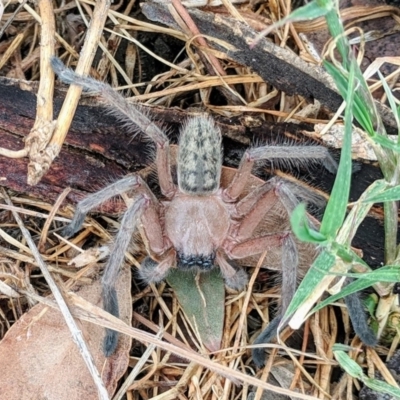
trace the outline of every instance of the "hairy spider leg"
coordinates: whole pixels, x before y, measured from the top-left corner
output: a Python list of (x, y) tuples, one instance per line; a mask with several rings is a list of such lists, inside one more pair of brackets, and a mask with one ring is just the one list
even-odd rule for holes
[[(238, 170), (231, 184), (224, 192), (224, 198), (228, 201), (234, 201), (239, 197), (245, 186), (255, 161), (272, 158), (321, 160), (326, 169), (333, 173), (337, 171), (337, 164), (323, 146), (292, 147), (278, 146), (269, 147), (265, 146), (260, 148), (250, 149), (245, 152)], [(281, 201), (289, 216), (297, 204), (297, 198), (287, 186), (276, 178), (272, 178), (271, 180), (257, 188), (237, 204), (236, 209), (237, 217), (245, 216), (239, 229), (239, 235), (251, 237), (252, 227), (258, 222), (252, 215), (257, 216), (257, 212), (252, 212), (258, 207), (257, 202), (271, 208), (275, 201), (269, 195), (270, 185), (274, 186), (277, 193), (276, 201)], [(294, 267), (298, 265), (298, 255), (295, 242), (290, 234), (282, 238), (282, 287), (286, 289), (282, 291), (280, 312), (269, 324), (257, 338), (254, 343), (259, 344), (267, 343), (275, 337), (279, 326), (285, 324), (282, 318), (294, 295), (297, 284), (297, 273)], [(365, 345), (374, 346), (378, 343), (375, 335), (369, 326), (359, 294), (355, 293), (344, 298), (355, 331)], [(232, 257), (245, 254), (250, 251), (262, 248), (264, 238), (257, 238), (239, 244), (232, 249)], [(253, 352), (253, 360), (258, 367), (263, 366), (265, 357), (263, 348), (255, 348)], [(279, 232), (273, 236), (267, 239), (265, 245), (273, 245), (273, 241), (279, 239)], [(267, 250), (266, 246), (262, 251)]]
[[(279, 325), (282, 327), (288, 322), (282, 320), (283, 316), (287, 309), (295, 293), (297, 284), (297, 271), (292, 267), (298, 265), (298, 255), (295, 243), (291, 235), (287, 235), (282, 244), (282, 288), (286, 289), (282, 291), (281, 298), (281, 305), (279, 313), (274, 318), (255, 340), (254, 344), (261, 344), (270, 342), (276, 336)], [(368, 320), (359, 293), (354, 293), (344, 298), (354, 330), (364, 344), (371, 346), (375, 346), (377, 342), (376, 336), (368, 324)], [(298, 202), (296, 197), (293, 193), (283, 182), (276, 178), (272, 178), (268, 183), (275, 185), (277, 196), (289, 215), (290, 215)], [(263, 366), (265, 356), (263, 348), (255, 348), (252, 353), (255, 364), (259, 367)], [(252, 213), (245, 206), (240, 207), (242, 212), (246, 212), (246, 217)], [(256, 246), (261, 243), (249, 243), (245, 242), (243, 245)], [(243, 251), (241, 244), (232, 250), (234, 252), (239, 250)], [(242, 201), (246, 203), (247, 196)], [(261, 187), (257, 190), (262, 193)]]
[(224, 191), (223, 195), (224, 201), (233, 202), (238, 198), (243, 191), (251, 174), (253, 166), (256, 161), (277, 159), (292, 162), (292, 163), (321, 161), (327, 170), (333, 173), (337, 172), (337, 164), (325, 147), (317, 145), (303, 146), (267, 146), (247, 149), (242, 158), (237, 171), (230, 185)]
[[(135, 188), (137, 195), (129, 206), (122, 219), (120, 227), (114, 243), (115, 243), (105, 268), (102, 280), (103, 290), (103, 306), (106, 311), (117, 317), (119, 316), (119, 310), (118, 301), (114, 285), (117, 279), (120, 267), (122, 265), (133, 234), (137, 231), (139, 223), (142, 223), (150, 248), (157, 253), (163, 253), (169, 244), (165, 243), (159, 213), (159, 202), (144, 181), (138, 176), (139, 186)], [(104, 354), (108, 357), (114, 353), (118, 342), (118, 332), (106, 328), (106, 333), (103, 346)]]
[[(254, 238), (251, 238), (260, 221), (260, 215), (266, 215), (278, 201), (283, 204), (289, 216), (297, 204), (297, 200), (283, 182), (276, 178), (273, 178), (257, 188), (236, 204), (236, 210), (235, 217), (242, 219), (238, 226), (235, 227), (235, 232), (232, 232), (236, 244), (227, 251), (229, 257), (239, 259), (258, 254), (275, 247), (282, 247), (282, 258), (281, 262), (282, 270), (282, 287), (286, 289), (282, 291), (280, 312), (259, 336), (254, 343), (259, 344), (267, 342), (276, 336), (277, 330), (282, 317), (294, 295), (297, 285), (298, 254), (296, 245), (290, 232), (279, 232)], [(253, 349), (253, 358), (257, 366), (261, 366), (264, 361), (264, 352), (263, 348)], [(228, 273), (227, 267), (223, 264), (221, 260), (218, 260), (224, 273)], [(235, 281), (235, 276), (233, 275), (226, 278), (230, 283)], [(246, 168), (247, 171), (251, 170)]]
[[(259, 335), (254, 342), (254, 345), (268, 343), (277, 335), (279, 327), (283, 322), (283, 316), (289, 305), (295, 293), (297, 285), (297, 269), (292, 268), (294, 265), (298, 266), (298, 254), (296, 245), (291, 235), (287, 235), (283, 240), (282, 247), (282, 288), (286, 288), (281, 292), (281, 306), (279, 312)], [(252, 349), (252, 358), (257, 367), (261, 367), (264, 363), (265, 357), (265, 350), (261, 347)]]
[[(172, 178), (170, 164), (170, 150), (168, 138), (162, 130), (153, 122), (144, 108), (137, 104), (132, 104), (108, 85), (89, 77), (82, 77), (64, 65), (60, 59), (53, 57), (50, 63), (61, 81), (67, 84), (75, 84), (80, 86), (86, 91), (96, 92), (106, 104), (112, 113), (123, 119), (129, 127), (131, 122), (137, 127), (135, 131), (141, 131), (156, 144), (156, 164), (160, 188), (162, 193), (167, 199), (171, 199), (177, 190)], [(73, 219), (63, 232), (65, 236), (70, 237), (80, 229), (87, 212), (114, 196), (119, 195), (129, 190), (142, 188), (151, 204), (142, 211), (142, 216), (145, 233), (152, 251), (157, 254), (163, 253), (170, 245), (168, 241), (164, 241), (159, 212), (159, 203), (146, 184), (138, 176), (128, 176), (79, 202)], [(103, 296), (105, 309), (114, 315), (118, 315), (118, 303), (115, 290), (113, 287), (118, 274), (119, 268), (124, 258), (125, 251), (133, 233), (134, 229), (124, 224), (136, 202), (128, 208), (127, 214), (123, 217), (121, 229), (116, 238), (116, 247), (113, 251), (107, 264), (103, 279)], [(114, 352), (117, 344), (117, 333), (107, 329), (104, 345), (104, 352), (108, 356)], [(169, 252), (153, 273), (159, 275), (173, 264), (174, 252)]]
[[(297, 204), (296, 196), (288, 189), (284, 183), (276, 178), (273, 178), (249, 194), (236, 205), (235, 218), (243, 218), (236, 228), (235, 243), (239, 242), (228, 250), (228, 255), (232, 258), (241, 258), (260, 253), (271, 248), (282, 246), (282, 287), (286, 289), (282, 291), (280, 310), (278, 314), (258, 337), (255, 343), (260, 344), (271, 340), (277, 335), (277, 329), (288, 306), (294, 295), (297, 285), (298, 254), (296, 245), (290, 232), (281, 232), (250, 239), (260, 220), (260, 215), (265, 215), (279, 200), (285, 208), (289, 216)], [(230, 185), (223, 191), (223, 199), (228, 202), (235, 202), (244, 190), (256, 161), (268, 159), (283, 159), (293, 161), (307, 160), (309, 162), (318, 160), (322, 161), (327, 169), (332, 172), (337, 171), (337, 165), (324, 146), (263, 146), (258, 148), (248, 149), (244, 154), (238, 169)], [(253, 359), (258, 367), (264, 364), (264, 352), (263, 348), (253, 349)], [(221, 270), (227, 274), (232, 273), (220, 259), (220, 265), (224, 266)], [(235, 275), (231, 274), (226, 278), (235, 283)]]
[[(103, 290), (102, 296), (105, 310), (115, 316), (119, 317), (119, 310), (117, 297), (114, 285), (133, 234), (136, 230), (138, 225), (138, 221), (142, 220), (143, 224), (148, 227), (145, 232), (151, 248), (162, 253), (168, 245), (164, 243), (164, 239), (159, 216), (159, 203), (145, 182), (138, 176), (134, 175), (125, 177), (100, 191), (92, 194), (77, 204), (76, 211), (73, 219), (70, 224), (64, 229), (63, 234), (70, 236), (78, 231), (83, 222), (86, 215), (89, 211), (115, 196), (131, 190), (136, 191), (136, 196), (124, 215), (121, 222), (121, 226), (115, 239), (115, 244), (106, 265), (102, 280)], [(107, 329), (103, 347), (104, 353), (107, 356), (113, 354), (117, 345), (117, 332)]]
[[(369, 325), (367, 315), (364, 310), (364, 308), (359, 293), (354, 293), (345, 297), (344, 300), (355, 332), (365, 345), (373, 347), (377, 345), (378, 341), (373, 331)], [(254, 342), (255, 345), (269, 343), (276, 335), (280, 325), (284, 325), (285, 321), (282, 321), (283, 313), (279, 313), (268, 325), (256, 339)], [(261, 347), (253, 349), (252, 354), (253, 360), (258, 368), (264, 366), (265, 355), (264, 348)], [(282, 280), (285, 276), (282, 272)], [(285, 284), (283, 281), (282, 286)]]
[(156, 161), (160, 186), (162, 192), (168, 199), (172, 197), (177, 189), (173, 182), (170, 167), (170, 160), (169, 141), (163, 130), (154, 123), (149, 116), (147, 111), (137, 103), (130, 103), (121, 95), (115, 91), (107, 84), (98, 81), (90, 77), (83, 77), (73, 71), (65, 66), (59, 58), (51, 57), (51, 64), (53, 69), (61, 81), (67, 84), (75, 84), (81, 86), (84, 90), (97, 93), (105, 103), (111, 113), (116, 114), (130, 128), (132, 123), (136, 126), (135, 132), (139, 131), (144, 133), (150, 139), (155, 143), (157, 148)]
[[(164, 239), (159, 210), (159, 202), (144, 181), (140, 178), (138, 178), (140, 185), (136, 190), (138, 195), (129, 206), (122, 219), (120, 228), (115, 239), (115, 243), (105, 268), (102, 280), (103, 290), (103, 306), (106, 311), (117, 317), (119, 316), (119, 310), (118, 301), (114, 285), (117, 279), (120, 267), (122, 265), (131, 240), (134, 233), (138, 228), (138, 224), (141, 222), (151, 250), (158, 255), (164, 253), (166, 249), (170, 247), (170, 243)], [(106, 328), (106, 332), (103, 347), (104, 354), (108, 357), (114, 353), (118, 343), (118, 332)], [(153, 269), (153, 274), (161, 274), (163, 279), (173, 263), (175, 252), (171, 249), (164, 258), (157, 268)]]
[(296, 198), (286, 186), (279, 178), (273, 178), (257, 188), (238, 203), (236, 207), (236, 215), (243, 217), (240, 223), (236, 229), (234, 239), (238, 243), (230, 249), (231, 258), (242, 258), (260, 253), (271, 248), (283, 246), (282, 259), (282, 275), (288, 275), (287, 277), (283, 276), (283, 279), (289, 279), (289, 274), (292, 285), (285, 288), (288, 288), (282, 296), (282, 309), (285, 310), (290, 301), (291, 292), (293, 295), (296, 287), (296, 272), (298, 264), (298, 255), (295, 243), (290, 231), (282, 232), (278, 232), (261, 236), (256, 238), (251, 238), (260, 221), (260, 215), (266, 215), (275, 204), (279, 201), (285, 208), (288, 215), (293, 211), (298, 202)]
[(88, 212), (93, 209), (101, 205), (101, 204), (115, 196), (120, 195), (130, 190), (135, 190), (141, 185), (140, 178), (134, 175), (130, 175), (123, 178), (97, 192), (90, 195), (78, 203), (72, 220), (61, 232), (62, 236), (69, 238), (77, 232), (81, 227)]
[[(133, 234), (136, 230), (143, 212), (149, 206), (149, 201), (145, 196), (141, 195), (130, 204), (122, 219), (121, 225), (116, 238), (114, 247), (107, 262), (102, 279), (102, 289), (103, 309), (116, 317), (119, 317), (119, 308), (117, 294), (115, 287), (115, 283), (117, 279), (120, 267), (123, 263), (125, 256), (127, 250)], [(118, 342), (118, 332), (107, 328), (106, 329), (103, 345), (103, 352), (107, 358), (115, 352)]]
[[(361, 299), (359, 293), (352, 293), (344, 298), (345, 303), (347, 307), (348, 311), (354, 330), (364, 344), (372, 347), (376, 346), (378, 342), (377, 338), (368, 323), (368, 319), (367, 315), (364, 311), (364, 306)], [(346, 282), (347, 283), (352, 280), (347, 279)]]
[(255, 255), (260, 254), (265, 251), (282, 246), (285, 238), (290, 235), (290, 232), (277, 232), (279, 233), (267, 234), (263, 235), (259, 237), (250, 239), (245, 241), (242, 241), (227, 251), (229, 258), (236, 259), (241, 259)]
[[(265, 183), (249, 194), (237, 204), (237, 215), (243, 216), (241, 221), (233, 233), (234, 240), (237, 244), (231, 247), (228, 253), (231, 258), (238, 259), (261, 253), (269, 249), (276, 247), (282, 247), (282, 275), (283, 285), (286, 289), (282, 295), (282, 311), (285, 311), (293, 295), (296, 288), (296, 279), (298, 263), (298, 255), (295, 243), (290, 231), (273, 233), (254, 238), (252, 236), (260, 221), (260, 215), (266, 215), (270, 210), (278, 201), (283, 204), (289, 216), (298, 202), (295, 198), (285, 186), (283, 182), (276, 178), (273, 178)], [(284, 286), (285, 283), (290, 284), (290, 286)]]
[(235, 216), (242, 218), (239, 225), (234, 233), (235, 237), (235, 240), (240, 242), (250, 238), (260, 222), (260, 216), (266, 215), (272, 208), (278, 202), (279, 198), (275, 191), (276, 181), (271, 179), (257, 188), (246, 196), (245, 198), (238, 202), (235, 208)]

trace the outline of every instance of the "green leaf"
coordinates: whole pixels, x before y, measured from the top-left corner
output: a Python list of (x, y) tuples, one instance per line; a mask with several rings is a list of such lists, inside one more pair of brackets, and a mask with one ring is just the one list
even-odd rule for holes
[(289, 15), (290, 19), (289, 23), (290, 22), (295, 21), (299, 21), (315, 19), (324, 16), (331, 11), (334, 6), (333, 1), (322, 1), (318, 0), (314, 1), (308, 3), (301, 7), (295, 10)]
[[(369, 111), (365, 104), (364, 100), (360, 98), (359, 94), (355, 94), (353, 107), (354, 106), (353, 112), (356, 119), (367, 133), (368, 133), (370, 137), (376, 136), (374, 129), (373, 123), (371, 119)], [(324, 61), (323, 65), (328, 72), (333, 78), (343, 98), (346, 98), (348, 90), (348, 80), (344, 74), (344, 72), (339, 70), (329, 62)]]
[(378, 303), (379, 299), (376, 293), (371, 293), (370, 295), (365, 298), (363, 302), (365, 306), (368, 311), (369, 316), (374, 316)]
[[(367, 215), (372, 205), (370, 202), (365, 202), (365, 199), (379, 194), (387, 187), (387, 183), (383, 180), (376, 180), (368, 187), (351, 209), (336, 238), (336, 244), (347, 244), (347, 249), (361, 224)], [(343, 253), (347, 252), (346, 248), (338, 246), (337, 251), (339, 256), (343, 258)], [(351, 258), (355, 258), (353, 251)]]
[(392, 201), (396, 201), (400, 200), (400, 186), (394, 186), (396, 187), (391, 187), (384, 190), (380, 193), (375, 195), (369, 196), (367, 196), (365, 200), (362, 202), (368, 203), (368, 202), (372, 203), (385, 202)]
[(375, 391), (382, 393), (387, 393), (396, 398), (400, 398), (400, 389), (380, 380), (370, 378), (364, 374), (362, 368), (352, 359), (338, 346), (335, 344), (333, 347), (333, 352), (336, 359), (340, 365), (345, 371), (349, 375), (362, 381), (366, 386)]
[(397, 152), (400, 152), (400, 144), (398, 143), (393, 142), (393, 141), (386, 137), (381, 135), (374, 134), (371, 138), (377, 143), (384, 147)]
[(319, 244), (326, 244), (326, 237), (319, 232), (310, 228), (305, 204), (299, 204), (293, 211), (290, 217), (291, 226), (294, 233), (296, 237), (300, 240), (305, 242), (309, 242)]
[(355, 378), (362, 380), (364, 376), (362, 368), (343, 351), (341, 350), (336, 350), (336, 346), (334, 344), (333, 351), (334, 355), (336, 359), (340, 365), (346, 372), (346, 373)]
[(194, 274), (189, 271), (181, 271), (177, 269), (172, 269), (167, 279), (168, 283), (174, 290), (180, 305), (192, 324), (193, 329), (199, 333), (203, 343), (210, 351), (215, 351), (220, 349), (222, 338), (224, 320), (225, 298), (225, 285), (220, 272), (218, 269), (214, 269), (209, 273), (204, 273)]
[(342, 225), (346, 214), (350, 188), (352, 168), (351, 153), (351, 143), (354, 97), (354, 86), (355, 82), (354, 77), (354, 73), (356, 65), (352, 60), (348, 82), (348, 86), (346, 94), (346, 103), (347, 105), (345, 113), (345, 129), (340, 161), (337, 174), (330, 198), (325, 211), (321, 225), (320, 232), (327, 237), (335, 237), (339, 229)]
[(335, 343), (333, 346), (333, 350), (336, 351), (342, 351), (346, 352), (354, 350), (354, 347), (340, 343)]
[(352, 264), (352, 265), (359, 264), (363, 266), (369, 270), (370, 268), (352, 249), (346, 246), (336, 242), (332, 242), (332, 247), (334, 250), (336, 255), (340, 257), (345, 263)]
[[(368, 134), (371, 139), (376, 143), (388, 149), (398, 152), (400, 151), (400, 142), (394, 142), (387, 137), (381, 134), (377, 134), (374, 126), (378, 124), (377, 113), (374, 107), (373, 100), (365, 84), (365, 80), (359, 73), (358, 66), (355, 74), (357, 81), (359, 84), (354, 96), (354, 108), (353, 110), (355, 119), (359, 122), (362, 127)], [(334, 79), (340, 93), (345, 98), (348, 91), (348, 80), (344, 72), (339, 70), (335, 66), (324, 60), (324, 66), (329, 73)]]
[(373, 390), (377, 391), (378, 392), (385, 393), (389, 394), (394, 397), (400, 399), (400, 389), (393, 386), (385, 382), (381, 381), (377, 379), (373, 379), (366, 376), (365, 375), (364, 381), (363, 379), (364, 384)]
[(331, 296), (320, 303), (312, 310), (312, 314), (313, 313), (338, 300), (345, 297), (350, 294), (358, 292), (367, 288), (373, 285), (377, 282), (387, 282), (391, 283), (400, 281), (400, 270), (398, 266), (385, 266), (374, 271), (366, 273), (360, 274), (346, 274), (344, 275), (356, 278), (357, 279), (341, 289), (339, 293)]
[(327, 250), (323, 250), (318, 256), (314, 262), (304, 278), (300, 284), (285, 314), (285, 319), (289, 317), (304, 303), (320, 282), (323, 277), (328, 273), (335, 263), (335, 257), (332, 253)]

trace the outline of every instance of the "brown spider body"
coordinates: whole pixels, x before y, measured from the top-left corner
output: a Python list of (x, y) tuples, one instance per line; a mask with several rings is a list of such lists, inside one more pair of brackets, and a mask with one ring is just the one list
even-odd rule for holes
[[(137, 125), (156, 145), (155, 161), (160, 188), (164, 199), (160, 202), (140, 176), (127, 176), (81, 201), (71, 222), (62, 233), (69, 237), (79, 230), (87, 212), (114, 196), (129, 191), (133, 192), (133, 201), (125, 213), (103, 276), (103, 297), (104, 309), (118, 316), (118, 305), (114, 284), (132, 236), (141, 224), (146, 239), (149, 256), (143, 261), (139, 274), (145, 282), (156, 283), (166, 278), (171, 268), (205, 271), (218, 266), (227, 286), (239, 290), (247, 284), (247, 274), (233, 260), (248, 259), (269, 249), (275, 254), (277, 249), (280, 259), (276, 268), (282, 268), (282, 285), (288, 287), (282, 299), (282, 309), (286, 307), (296, 287), (298, 260), (298, 253), (288, 225), (288, 215), (297, 203), (296, 198), (278, 178), (252, 186), (253, 190), (246, 192), (254, 163), (262, 159), (325, 160), (331, 166), (335, 164), (323, 146), (264, 146), (247, 150), (243, 156), (240, 166), (224, 187), (220, 187), (222, 164), (221, 134), (213, 119), (205, 114), (189, 119), (182, 127), (176, 159), (177, 169), (177, 183), (172, 180), (171, 165), (173, 161), (168, 140), (163, 131), (151, 121), (138, 105), (131, 105), (107, 85), (90, 78), (82, 78), (63, 66), (59, 60), (53, 59), (53, 67), (63, 82), (78, 84), (89, 90), (98, 92), (114, 112)], [(260, 223), (266, 219), (274, 222), (277, 217), (269, 213), (278, 206), (278, 220), (284, 213), (285, 231), (274, 229), (272, 224), (267, 232), (259, 229)], [(104, 347), (106, 355), (112, 354), (117, 344), (116, 332), (107, 329)]]
[[(149, 252), (138, 272), (145, 282), (156, 283), (166, 278), (171, 268), (187, 270), (207, 271), (218, 266), (227, 286), (239, 290), (247, 284), (247, 276), (244, 270), (236, 265), (235, 260), (248, 259), (270, 249), (271, 257), (267, 257), (266, 266), (282, 270), (282, 291), (281, 310), (286, 310), (296, 288), (298, 267), (304, 270), (311, 262), (316, 253), (316, 248), (296, 242), (292, 236), (288, 218), (298, 199), (282, 180), (274, 178), (266, 182), (259, 182), (247, 192), (249, 182), (253, 179), (251, 172), (256, 161), (266, 159), (283, 159), (287, 161), (316, 160), (323, 161), (326, 168), (335, 171), (335, 163), (323, 146), (265, 146), (249, 149), (245, 152), (239, 167), (227, 181), (227, 185), (220, 187), (222, 168), (221, 134), (213, 119), (203, 114), (189, 119), (182, 127), (177, 158), (177, 183), (172, 179), (171, 166), (173, 162), (168, 139), (165, 134), (138, 105), (131, 104), (107, 85), (90, 78), (83, 78), (68, 69), (57, 59), (52, 59), (53, 68), (64, 82), (78, 84), (88, 90), (98, 92), (112, 110), (133, 124), (157, 145), (155, 163), (163, 201), (158, 200), (144, 181), (137, 175), (127, 176), (82, 200), (78, 205), (73, 219), (63, 232), (65, 236), (70, 236), (79, 230), (87, 212), (113, 197), (128, 191), (133, 191), (133, 200), (125, 213), (103, 276), (103, 301), (105, 310), (118, 317), (118, 303), (114, 285), (133, 234), (142, 226)], [(107, 356), (113, 353), (117, 345), (117, 333), (107, 329), (103, 350)], [(277, 322), (259, 336), (264, 341), (276, 334)], [(263, 364), (263, 349), (254, 355), (256, 363)]]
[[(247, 282), (246, 273), (228, 260), (241, 259), (259, 254), (268, 249), (281, 247), (286, 240), (290, 249), (296, 253), (289, 230), (282, 232), (274, 230), (270, 233), (261, 232), (259, 236), (254, 237), (254, 232), (269, 210), (278, 202), (280, 182), (271, 181), (260, 186), (262, 190), (250, 192), (245, 197), (241, 196), (251, 176), (251, 168), (254, 162), (251, 150), (244, 156), (241, 168), (227, 187), (220, 187), (222, 164), (221, 133), (213, 121), (208, 115), (202, 115), (190, 119), (184, 124), (181, 132), (177, 157), (177, 185), (169, 177), (165, 180), (165, 164), (156, 161), (160, 186), (167, 199), (161, 203), (155, 197), (141, 216), (141, 223), (144, 230), (153, 262), (144, 263), (139, 273), (143, 280), (149, 283), (158, 282), (165, 279), (171, 267), (187, 270), (208, 271), (218, 265), (228, 287), (239, 290), (243, 288)], [(164, 247), (154, 246), (154, 242), (160, 243), (159, 233), (162, 232)], [(296, 201), (288, 197), (288, 207), (293, 208)], [(144, 192), (149, 195), (149, 188), (143, 183)], [(153, 208), (153, 217), (149, 220), (149, 208)], [(171, 165), (171, 153), (168, 158)], [(159, 160), (164, 157), (155, 157)]]
[(207, 196), (195, 196), (184, 194), (177, 194), (171, 202), (165, 206), (165, 235), (170, 241), (177, 254), (177, 264), (178, 268), (185, 269), (196, 266), (200, 269), (208, 270), (213, 267), (213, 263), (215, 259), (216, 251), (221, 248), (228, 235), (230, 224), (230, 213), (227, 206), (223, 202), (220, 195), (216, 194)]

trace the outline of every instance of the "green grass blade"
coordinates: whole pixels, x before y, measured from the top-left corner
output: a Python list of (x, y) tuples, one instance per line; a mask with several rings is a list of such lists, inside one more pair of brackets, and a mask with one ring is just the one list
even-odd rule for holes
[(385, 393), (389, 394), (395, 398), (400, 398), (400, 389), (377, 379), (370, 378), (364, 374), (362, 368), (342, 350), (338, 346), (334, 345), (333, 350), (334, 355), (340, 366), (344, 369), (346, 373), (355, 378), (361, 381), (368, 387), (373, 390), (381, 393)]
[(295, 294), (285, 314), (285, 319), (290, 317), (307, 299), (314, 291), (324, 276), (328, 273), (335, 263), (335, 256), (327, 250), (323, 250), (319, 255), (300, 284), (298, 289)]
[(357, 279), (341, 289), (340, 293), (331, 296), (320, 303), (312, 309), (311, 313), (315, 313), (326, 306), (333, 303), (342, 298), (346, 296), (360, 291), (372, 286), (378, 282), (387, 282), (392, 283), (400, 281), (400, 272), (398, 266), (386, 266), (374, 271), (368, 273), (362, 274), (346, 274), (346, 276), (355, 277)]
[(345, 371), (348, 374), (353, 377), (358, 379), (363, 380), (363, 376), (364, 376), (362, 368), (352, 359), (348, 356), (346, 352), (339, 350), (334, 346), (333, 348), (333, 352), (336, 359), (340, 365)]
[[(342, 64), (346, 70), (348, 70), (352, 59), (351, 50), (347, 38), (344, 34), (344, 30), (341, 19), (338, 14), (338, 7), (332, 7), (327, 13), (325, 17), (329, 31), (333, 38), (337, 39), (337, 47), (342, 57)], [(331, 0), (332, 6), (335, 2)]]
[[(374, 125), (364, 101), (357, 93), (355, 93), (353, 113), (355, 118), (360, 124), (362, 127), (371, 137), (376, 135), (374, 128)], [(329, 62), (324, 61), (324, 67), (333, 78), (342, 97), (346, 98), (348, 90), (348, 80), (344, 74)]]
[(398, 130), (398, 139), (397, 141), (399, 144), (400, 140), (400, 120), (399, 111), (396, 106), (395, 98), (391, 90), (383, 76), (379, 70), (378, 71), (378, 75), (381, 81), (388, 99), (390, 106), (397, 124)]
[(319, 232), (311, 228), (310, 227), (305, 204), (301, 203), (294, 209), (290, 217), (291, 226), (293, 232), (298, 239), (305, 242), (315, 243), (321, 245), (326, 244), (327, 238)]
[(395, 398), (400, 399), (400, 389), (393, 386), (385, 382), (381, 381), (377, 379), (373, 379), (366, 376), (365, 377), (363, 381), (366, 386), (375, 391), (382, 393), (386, 393), (394, 397)]
[(366, 197), (364, 201), (362, 202), (369, 203), (378, 203), (383, 202), (396, 201), (400, 200), (400, 186), (394, 186), (396, 187), (391, 187), (384, 190), (380, 193), (375, 195)]
[(321, 225), (320, 232), (327, 237), (335, 237), (344, 220), (346, 213), (350, 189), (352, 168), (351, 153), (351, 141), (353, 114), (355, 83), (354, 75), (355, 67), (355, 61), (352, 61), (348, 82), (348, 87), (346, 95), (345, 128), (343, 144), (340, 161), (337, 174), (330, 198), (325, 211)]
[(354, 204), (341, 228), (339, 233), (336, 238), (336, 242), (340, 244), (350, 246), (352, 240), (357, 230), (367, 215), (373, 203), (363, 201), (369, 196), (374, 196), (381, 193), (387, 186), (387, 183), (383, 180), (378, 180), (373, 182), (361, 196), (359, 200)]

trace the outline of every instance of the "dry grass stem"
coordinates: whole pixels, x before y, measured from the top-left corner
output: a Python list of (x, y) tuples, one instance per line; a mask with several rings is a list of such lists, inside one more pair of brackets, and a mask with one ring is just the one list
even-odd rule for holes
[[(260, 399), (269, 391), (300, 399), (350, 399), (360, 386), (357, 380), (345, 375), (332, 382), (338, 366), (331, 348), (339, 340), (356, 349), (350, 352), (353, 359), (366, 367), (370, 377), (378, 370), (389, 383), (397, 385), (381, 358), (393, 353), (400, 339), (398, 334), (390, 346), (362, 352), (359, 341), (350, 339), (354, 336), (345, 305), (336, 304), (320, 311), (309, 319), (307, 314), (314, 303), (331, 284), (335, 276), (327, 276), (307, 304), (297, 311), (290, 324), (296, 329), (306, 322), (300, 334), (287, 328), (281, 332), (279, 344), (265, 344), (268, 354), (264, 369), (256, 370), (250, 356), (252, 343), (262, 327), (269, 323), (280, 297), (280, 289), (273, 273), (261, 268), (264, 255), (248, 269), (250, 280), (247, 291), (237, 292), (228, 289), (225, 298), (225, 317), (221, 349), (212, 353), (204, 346), (198, 327), (182, 309), (173, 291), (166, 283), (145, 288), (135, 274), (146, 252), (146, 245), (136, 236), (124, 259), (134, 272), (132, 283), (132, 327), (73, 293), (77, 285), (90, 285), (98, 276), (120, 224), (118, 216), (105, 214), (101, 210), (86, 218), (82, 230), (69, 241), (58, 234), (73, 215), (73, 207), (66, 205), (70, 189), (55, 192), (59, 200), (52, 203), (16, 193), (0, 193), (0, 331), (1, 337), (38, 301), (50, 308), (62, 308), (73, 336), (81, 348), (87, 347), (73, 318), (118, 331), (132, 339), (128, 371), (119, 383), (119, 389), (114, 398), (163, 399)], [(29, 159), (28, 180), (30, 185), (38, 184), (58, 159), (81, 96), (81, 87), (70, 85), (56, 121), (54, 121), (54, 76), (49, 61), (54, 54), (82, 75), (90, 75), (107, 82), (134, 102), (144, 103), (156, 113), (162, 108), (176, 110), (191, 107), (243, 123), (242, 130), (248, 132), (247, 117), (256, 122), (325, 124), (322, 134), (336, 124), (341, 124), (345, 104), (335, 114), (321, 108), (315, 116), (308, 107), (307, 99), (295, 93), (289, 95), (274, 87), (232, 56), (241, 50), (203, 30), (190, 9), (202, 7), (222, 22), (232, 18), (259, 33), (290, 12), (290, 1), (251, 2), (224, 0), (208, 2), (172, 0), (168, 7), (172, 15), (157, 15), (163, 24), (145, 20), (136, 1), (82, 0), (66, 3), (54, 0), (40, 0), (36, 3), (21, 1), (5, 8), (0, 29), (0, 74), (6, 78), (39, 81), (36, 113), (31, 131), (22, 148), (0, 148), (0, 157)], [(307, 34), (326, 28), (324, 19), (289, 24), (270, 35), (271, 43), (278, 44), (275, 56), (290, 64), (287, 54), (297, 53), (307, 69), (306, 73), (312, 77), (323, 51), (314, 55), (307, 42)], [(341, 14), (349, 34), (356, 35), (359, 64), (365, 60), (364, 45), (375, 38), (377, 32), (361, 32), (357, 26), (360, 22), (386, 16), (399, 20), (400, 8), (387, 6), (357, 7), (344, 10)], [(386, 63), (400, 65), (399, 56), (377, 58), (365, 72), (371, 92), (382, 91), (382, 81), (370, 78)], [(113, 149), (112, 159), (93, 139), (89, 145), (94, 161), (107, 165), (113, 162), (120, 166), (127, 162), (119, 158), (118, 150)], [(103, 399), (108, 398), (99, 374), (91, 363), (89, 353), (84, 356)], [(261, 139), (229, 132), (230, 137), (247, 146)], [(393, 90), (397, 90), (400, 67), (384, 76)], [(283, 387), (271, 383), (281, 370), (289, 377)], [(387, 296), (387, 303), (380, 305), (383, 316), (393, 307), (394, 297)], [(288, 181), (298, 180), (279, 169), (275, 174)], [(387, 285), (376, 285), (379, 295), (388, 294)], [(72, 144), (69, 150), (73, 154), (88, 151)], [(71, 16), (76, 23), (74, 33), (69, 30), (67, 22)], [(48, 298), (51, 293), (61, 302), (68, 301), (61, 306)], [(334, 60), (334, 43), (326, 50)], [(128, 172), (141, 168), (139, 160)], [(85, 105), (96, 101), (85, 95)], [(227, 146), (229, 157), (236, 152)], [(338, 264), (336, 272), (344, 272)], [(328, 89), (332, 83), (323, 81)], [(320, 190), (321, 196), (327, 198), (327, 194)], [(62, 166), (73, 169), (74, 165)]]

